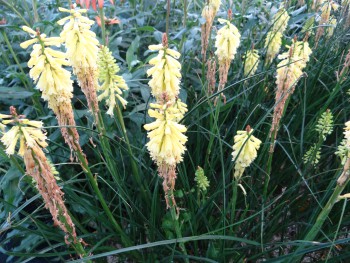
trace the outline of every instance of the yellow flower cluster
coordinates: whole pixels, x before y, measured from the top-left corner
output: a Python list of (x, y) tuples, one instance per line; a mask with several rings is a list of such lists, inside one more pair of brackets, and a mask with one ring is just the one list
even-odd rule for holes
[(122, 90), (128, 90), (128, 87), (123, 77), (116, 74), (120, 71), (120, 69), (110, 51), (107, 46), (102, 46), (98, 54), (99, 81), (103, 84), (98, 88), (102, 93), (98, 97), (98, 101), (105, 99), (108, 105), (108, 109), (107, 114), (113, 116), (113, 111), (116, 106), (116, 98), (120, 101), (125, 109), (127, 102), (122, 96)]
[(288, 89), (295, 85), (297, 81), (302, 75), (302, 71), (306, 66), (306, 65), (309, 60), (312, 51), (309, 46), (308, 42), (300, 41), (293, 40), (292, 46), (286, 46), (289, 50), (277, 57), (281, 60), (277, 67), (276, 83), (278, 87), (286, 86), (287, 90)]
[(23, 156), (27, 147), (32, 148), (38, 145), (43, 148), (47, 147), (46, 139), (46, 135), (41, 130), (43, 123), (40, 121), (34, 121), (22, 118), (16, 119), (9, 119), (10, 118), (14, 117), (11, 115), (6, 115), (0, 114), (0, 118), (10, 120), (3, 120), (2, 123), (5, 126), (11, 123), (15, 125), (6, 132), (5, 132), (1, 138), (1, 142), (3, 143), (6, 148), (6, 154), (11, 155), (15, 154), (15, 149), (19, 140), (20, 146), (18, 152), (19, 156)]
[(248, 50), (246, 56), (245, 54), (244, 71), (244, 75), (245, 77), (254, 75), (258, 67), (259, 61), (259, 59), (258, 50), (254, 49), (250, 49), (252, 50)]
[(218, 19), (218, 20), (221, 24), (225, 24), (222, 28), (218, 30), (217, 37), (216, 36), (215, 46), (217, 49), (215, 53), (217, 56), (219, 61), (225, 61), (229, 60), (229, 61), (233, 60), (240, 42), (240, 38), (241, 36), (238, 30), (230, 21), (223, 19)]
[(207, 21), (211, 22), (210, 24), (212, 24), (212, 22), (220, 7), (221, 5), (221, 0), (209, 0), (209, 1), (204, 7), (202, 13), (202, 17), (206, 19)]
[(241, 177), (246, 167), (249, 167), (251, 163), (255, 160), (257, 156), (257, 152), (260, 147), (261, 141), (252, 135), (253, 131), (255, 131), (248, 126), (246, 131), (237, 131), (237, 135), (234, 136), (234, 142), (232, 155), (233, 159), (231, 160), (235, 161), (235, 169), (234, 176), (238, 181)]
[(27, 26), (23, 26), (22, 29), (31, 35), (32, 39), (21, 43), (20, 46), (25, 49), (34, 43), (33, 50), (30, 55), (31, 57), (28, 63), (28, 67), (31, 68), (29, 75), (37, 84), (37, 86), (42, 93), (42, 98), (48, 102), (48, 105), (56, 114), (61, 103), (69, 103), (73, 95), (72, 94), (73, 89), (70, 72), (61, 67), (69, 65), (68, 61), (65, 54), (49, 47), (50, 46), (55, 46), (59, 47), (61, 44), (60, 38), (54, 37), (47, 38), (45, 34), (39, 34)]
[(71, 63), (73, 67), (74, 72), (78, 75), (80, 71), (85, 68), (96, 68), (99, 41), (96, 38), (96, 34), (92, 31), (90, 29), (94, 22), (81, 14), (88, 12), (86, 9), (81, 9), (77, 10), (73, 9), (69, 10), (61, 7), (60, 6), (59, 11), (71, 14), (57, 22), (60, 25), (64, 25), (63, 30), (60, 35), (62, 39), (65, 44), (67, 50), (67, 54)]
[(209, 5), (212, 5), (216, 11), (216, 13), (219, 9), (221, 5), (221, 0), (209, 0)]
[(334, 30), (337, 24), (337, 19), (333, 18), (332, 17), (329, 21), (329, 23), (327, 29), (326, 28), (327, 38), (328, 38), (332, 37), (334, 33)]
[(265, 48), (267, 48), (266, 54), (266, 58), (265, 60), (267, 64), (272, 62), (275, 57), (279, 52), (281, 47), (282, 41), (282, 33), (278, 32), (271, 31), (267, 33), (267, 36), (265, 42)]
[(98, 113), (99, 109), (97, 96), (98, 84), (97, 59), (98, 55), (98, 47), (99, 43), (94, 32), (90, 30), (91, 26), (95, 22), (82, 15), (88, 11), (85, 9), (81, 9), (77, 10), (74, 8), (70, 10), (63, 8), (58, 8), (62, 12), (69, 13), (69, 15), (57, 22), (60, 25), (65, 25), (60, 35), (65, 45), (67, 52), (67, 56), (71, 63), (74, 73), (77, 77), (80, 86), (87, 99), (89, 109), (94, 115), (96, 123), (98, 120)]
[(18, 115), (15, 108), (11, 106), (10, 109), (11, 115), (6, 115), (0, 114), (0, 119), (6, 119), (1, 122), (5, 125), (12, 124), (12, 128), (5, 132), (1, 138), (1, 142), (5, 145), (7, 154), (12, 156), (15, 152), (15, 148), (19, 140), (19, 147), (18, 154), (23, 157), (26, 168), (26, 174), (32, 177), (37, 185), (37, 188), (44, 200), (45, 206), (50, 212), (53, 218), (54, 224), (60, 227), (65, 233), (65, 240), (68, 245), (72, 239), (74, 243), (81, 242), (77, 238), (75, 227), (64, 203), (63, 196), (64, 195), (57, 183), (55, 177), (56, 171), (45, 155), (42, 148), (47, 147), (46, 136), (41, 129), (43, 124), (41, 121), (34, 121), (25, 119), (23, 115)]
[(271, 29), (267, 34), (267, 36), (265, 42), (265, 48), (267, 48), (266, 55), (266, 64), (267, 64), (271, 63), (277, 54), (279, 53), (282, 42), (282, 39), (283, 33), (286, 29), (288, 22), (290, 18), (285, 8), (281, 7), (278, 12), (274, 15), (273, 20), (273, 24)]
[(290, 17), (284, 7), (281, 7), (275, 15), (274, 14), (273, 20), (272, 31), (284, 33), (283, 32), (286, 30)]
[[(23, 30), (29, 33), (33, 39), (26, 41), (21, 44), (21, 48), (27, 48), (34, 43), (33, 48), (28, 65), (31, 69), (29, 74), (34, 81), (37, 82), (37, 86), (42, 93), (42, 98), (48, 102), (48, 106), (53, 110), (57, 117), (59, 125), (61, 126), (61, 132), (66, 142), (72, 150), (80, 149), (79, 140), (79, 135), (76, 129), (73, 111), (71, 101), (73, 88), (70, 71), (65, 70), (62, 66), (70, 65), (69, 61), (66, 58), (66, 54), (56, 50), (51, 49), (49, 46), (60, 46), (61, 42), (61, 39), (56, 37), (47, 38), (45, 34), (40, 34), (29, 28), (30, 27), (23, 26)], [(74, 126), (69, 128), (65, 126)], [(72, 132), (69, 134), (68, 129)]]
[[(283, 112), (285, 103), (289, 97), (294, 91), (294, 89), (299, 79), (302, 75), (305, 67), (310, 58), (312, 51), (306, 41), (299, 41), (293, 40), (292, 46), (286, 46), (289, 50), (277, 57), (281, 60), (277, 67), (276, 83), (277, 87), (275, 99), (276, 103), (273, 118), (271, 130), (271, 134), (274, 133), (274, 138), (276, 138), (279, 127), (279, 123)], [(273, 150), (273, 145), (270, 149), (271, 153)]]
[(150, 109), (148, 112), (151, 117), (156, 118), (154, 122), (144, 125), (144, 128), (148, 131), (148, 137), (150, 140), (146, 145), (152, 158), (157, 164), (159, 166), (166, 164), (170, 166), (176, 166), (176, 164), (182, 161), (183, 157), (182, 157), (186, 149), (185, 145), (187, 138), (184, 134), (187, 130), (185, 126), (177, 122), (183, 118), (183, 114), (187, 111), (186, 104), (182, 103), (178, 98), (177, 103), (170, 105), (153, 104), (149, 105), (154, 109)]
[(147, 75), (152, 77), (149, 83), (153, 95), (159, 102), (164, 101), (172, 101), (174, 102), (179, 93), (180, 87), (181, 71), (181, 64), (176, 60), (180, 57), (180, 53), (165, 46), (161, 44), (157, 45), (150, 45), (149, 48), (152, 51), (159, 51), (158, 55), (150, 60), (149, 63), (154, 66), (147, 70)]
[(205, 20), (206, 21), (201, 27), (202, 52), (203, 60), (204, 62), (206, 59), (206, 52), (208, 47), (210, 34), (211, 34), (211, 30), (213, 22), (218, 10), (219, 10), (221, 4), (221, 0), (210, 0), (204, 7), (202, 12), (202, 16)]
[(323, 0), (321, 4), (321, 9), (320, 7), (321, 13), (319, 22), (319, 26), (316, 33), (315, 40), (315, 48), (316, 46), (317, 48), (318, 42), (322, 36), (325, 32), (325, 25), (327, 25), (326, 30), (327, 35), (328, 39), (333, 33), (335, 24), (336, 24), (336, 19), (332, 19), (330, 18), (332, 10), (336, 11), (339, 7), (339, 6), (335, 1), (329, 0)]

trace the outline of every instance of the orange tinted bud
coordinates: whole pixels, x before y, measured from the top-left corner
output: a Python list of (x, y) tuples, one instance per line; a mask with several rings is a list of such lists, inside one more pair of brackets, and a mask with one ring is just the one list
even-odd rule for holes
[(101, 26), (101, 21), (100, 17), (96, 16), (95, 18), (96, 22), (97, 23), (100, 28)]
[(115, 18), (111, 19), (108, 19), (107, 22), (108, 25), (117, 24), (121, 23), (119, 22), (121, 21)]
[(104, 1), (102, 0), (98, 0), (98, 4), (100, 9), (102, 9), (104, 4)]
[(96, 0), (92, 0), (91, 2), (93, 10), (96, 11), (97, 9), (96, 4)]

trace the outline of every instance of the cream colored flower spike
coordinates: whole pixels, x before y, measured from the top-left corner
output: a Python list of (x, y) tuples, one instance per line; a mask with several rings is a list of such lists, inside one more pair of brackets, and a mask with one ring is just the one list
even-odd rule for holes
[(60, 25), (64, 25), (63, 30), (60, 35), (66, 47), (68, 56), (72, 64), (75, 74), (78, 74), (82, 69), (91, 67), (96, 68), (97, 57), (98, 51), (98, 47), (99, 43), (94, 32), (90, 30), (91, 26), (96, 22), (82, 15), (82, 13), (86, 13), (85, 9), (76, 10), (74, 9), (69, 10), (62, 8), (58, 8), (62, 12), (68, 12), (70, 15), (56, 22)]
[(244, 76), (250, 76), (254, 75), (258, 67), (259, 62), (259, 58), (258, 51), (254, 49), (250, 49), (252, 50), (247, 51), (247, 53), (245, 56), (244, 73)]
[(72, 9), (70, 10), (62, 8), (58, 8), (62, 12), (70, 13), (69, 15), (57, 22), (60, 25), (65, 25), (60, 35), (65, 45), (67, 52), (67, 56), (72, 65), (74, 74), (76, 75), (80, 86), (87, 100), (90, 111), (94, 114), (95, 122), (97, 122), (99, 109), (97, 96), (98, 84), (97, 59), (98, 55), (98, 47), (99, 43), (94, 32), (90, 30), (91, 26), (95, 22), (82, 15), (88, 11), (84, 9)]
[(98, 56), (99, 79), (102, 84), (99, 88), (100, 94), (98, 97), (98, 101), (105, 100), (108, 106), (107, 114), (114, 116), (113, 111), (117, 105), (117, 101), (120, 101), (125, 110), (127, 102), (122, 96), (123, 93), (122, 90), (128, 90), (128, 87), (123, 77), (116, 74), (119, 72), (119, 67), (116, 63), (116, 61), (112, 55), (112, 51), (111, 53), (107, 46), (101, 46)]
[(232, 156), (232, 160), (235, 161), (235, 171), (234, 176), (236, 180), (240, 179), (246, 167), (249, 167), (251, 163), (255, 160), (257, 156), (257, 152), (260, 147), (261, 141), (252, 135), (253, 131), (248, 125), (246, 131), (237, 131), (237, 135), (234, 138), (234, 142)]
[(179, 94), (180, 87), (181, 73), (181, 64), (176, 60), (180, 57), (180, 53), (167, 47), (167, 45), (150, 45), (148, 50), (154, 51), (158, 51), (158, 55), (150, 60), (149, 64), (153, 66), (147, 70), (147, 75), (152, 77), (148, 84), (151, 88), (152, 95), (160, 102), (163, 101), (170, 102), (170, 101), (174, 102), (176, 98)]
[(270, 64), (279, 52), (281, 47), (283, 34), (287, 27), (290, 17), (287, 12), (285, 8), (281, 6), (277, 13), (273, 16), (273, 23), (271, 29), (267, 34), (264, 47), (267, 48), (266, 54), (265, 65), (266, 65)]
[[(27, 48), (34, 43), (30, 59), (28, 62), (28, 67), (31, 68), (29, 74), (36, 84), (38, 88), (42, 93), (42, 98), (46, 101), (48, 101), (48, 105), (54, 112), (57, 117), (59, 125), (61, 126), (61, 132), (66, 142), (69, 146), (71, 150), (80, 150), (79, 139), (79, 135), (75, 127), (76, 125), (71, 102), (73, 87), (71, 77), (71, 73), (62, 67), (70, 65), (65, 53), (51, 48), (51, 46), (60, 46), (62, 42), (62, 38), (54, 37), (47, 38), (45, 34), (41, 34), (23, 25), (23, 30), (29, 33), (33, 39), (26, 41), (21, 44), (21, 48)], [(65, 126), (72, 126), (68, 128)], [(68, 129), (71, 133), (69, 135)]]
[(180, 110), (178, 105), (169, 106), (157, 104), (153, 104), (149, 105), (154, 109), (150, 109), (148, 112), (151, 117), (156, 118), (154, 122), (144, 125), (144, 128), (148, 131), (148, 137), (150, 140), (146, 145), (154, 162), (159, 166), (166, 164), (170, 166), (174, 166), (182, 161), (184, 153), (186, 149), (185, 144), (188, 138), (184, 134), (187, 130), (184, 125), (177, 123), (178, 120), (183, 118), (183, 112), (186, 111), (185, 104), (180, 102)]
[(218, 32), (216, 37), (215, 46), (217, 49), (215, 53), (217, 56), (219, 61), (229, 60), (233, 60), (237, 51), (237, 49), (240, 43), (240, 38), (241, 36), (237, 28), (231, 23), (227, 20), (223, 19), (218, 19), (219, 22), (224, 25)]
[(10, 110), (14, 113), (11, 120), (3, 121), (3, 126), (10, 123), (14, 126), (2, 135), (1, 141), (4, 145), (6, 149), (5, 152), (9, 155), (14, 155), (15, 151), (18, 141), (20, 146), (18, 152), (20, 156), (24, 156), (25, 149), (30, 148), (38, 147), (43, 148), (47, 147), (46, 139), (47, 139), (46, 135), (41, 130), (43, 124), (42, 122), (29, 120), (17, 115), (15, 110), (12, 106)]

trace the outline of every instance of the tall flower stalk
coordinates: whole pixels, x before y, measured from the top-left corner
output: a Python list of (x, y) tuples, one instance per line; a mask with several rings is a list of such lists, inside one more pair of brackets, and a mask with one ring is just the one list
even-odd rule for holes
[(28, 65), (31, 69), (29, 74), (34, 81), (37, 82), (37, 86), (42, 92), (42, 98), (48, 102), (49, 107), (53, 110), (57, 117), (61, 130), (63, 136), (66, 142), (79, 160), (81, 165), (91, 184), (93, 189), (97, 196), (104, 210), (115, 229), (121, 236), (123, 243), (128, 246), (132, 244), (131, 242), (115, 219), (106, 202), (89, 167), (85, 154), (83, 152), (79, 143), (79, 135), (75, 127), (75, 122), (71, 102), (73, 88), (70, 73), (61, 66), (70, 65), (70, 63), (66, 58), (66, 54), (56, 50), (51, 49), (50, 46), (59, 46), (62, 42), (61, 38), (57, 37), (47, 38), (45, 34), (40, 34), (40, 32), (36, 32), (28, 27), (24, 26), (23, 30), (27, 32), (32, 36), (31, 40), (26, 41), (21, 44), (21, 48), (27, 48), (31, 45), (34, 44), (30, 59)]
[[(285, 105), (288, 99), (294, 91), (296, 85), (303, 74), (303, 69), (305, 68), (310, 56), (312, 52), (307, 41), (298, 41), (294, 38), (291, 45), (286, 47), (289, 49), (284, 53), (277, 57), (281, 60), (277, 67), (276, 83), (277, 87), (275, 99), (276, 105), (274, 109), (273, 119), (270, 135), (274, 141), (276, 139), (280, 121), (285, 108)], [(272, 144), (269, 152), (273, 152), (274, 145)]]
[[(342, 146), (348, 149), (340, 155), (342, 159), (342, 172), (337, 181), (337, 183), (332, 194), (323, 208), (317, 217), (314, 223), (311, 228), (303, 239), (305, 241), (314, 241), (317, 235), (322, 229), (321, 229), (328, 216), (332, 210), (336, 202), (342, 199), (347, 199), (350, 195), (348, 194), (341, 196), (342, 192), (348, 184), (349, 182), (350, 158), (349, 152), (350, 146), (350, 121), (345, 123), (344, 134), (344, 142)], [(301, 261), (302, 253), (300, 257), (298, 254), (307, 247), (307, 242), (297, 248), (294, 254), (288, 262), (297, 262)], [(331, 181), (332, 186), (333, 188), (333, 181)], [(343, 151), (339, 147), (338, 150)]]
[[(185, 144), (187, 140), (187, 136), (183, 134), (188, 130), (185, 126), (179, 123), (187, 110), (187, 105), (181, 101), (178, 97), (180, 91), (181, 65), (177, 60), (180, 56), (180, 53), (168, 47), (168, 39), (166, 34), (163, 33), (162, 44), (149, 46), (150, 51), (158, 51), (158, 55), (150, 61), (151, 67), (147, 72), (148, 76), (152, 76), (149, 84), (152, 93), (156, 99), (156, 103), (152, 103), (148, 112), (150, 116), (157, 119), (153, 122), (143, 126), (148, 132), (149, 141), (146, 145), (150, 153), (151, 157), (158, 167), (158, 174), (163, 180), (163, 188), (165, 195), (166, 207), (169, 208), (175, 225), (175, 231), (178, 238), (182, 237), (180, 226), (178, 221), (179, 215), (179, 211), (174, 196), (176, 177), (176, 167), (183, 159), (183, 155), (186, 150)], [(180, 247), (185, 254), (187, 254), (184, 243), (180, 243)]]
[[(128, 101), (122, 97), (123, 91), (127, 91), (128, 87), (123, 77), (118, 75), (119, 70), (120, 70), (111, 52), (107, 46), (101, 46), (98, 55), (98, 62), (99, 80), (100, 82), (98, 100), (100, 101), (104, 100), (108, 107), (107, 113), (111, 116), (116, 116), (119, 121), (125, 140), (128, 152), (130, 156), (131, 168), (134, 176), (141, 190), (141, 192), (144, 198), (149, 198), (148, 193), (145, 188), (139, 175), (139, 171), (136, 162), (135, 162), (133, 153), (128, 136), (125, 125), (120, 106), (118, 105), (121, 104), (125, 110)], [(97, 126), (99, 131), (104, 135), (100, 137), (109, 168), (110, 166), (114, 172), (115, 170), (115, 161), (109, 158), (111, 150), (109, 143), (105, 136), (105, 130), (103, 126), (103, 121), (100, 113), (100, 120)], [(122, 180), (119, 177), (118, 180)]]
[(166, 197), (167, 208), (176, 207), (176, 203), (173, 194), (175, 188), (176, 170), (177, 164), (181, 162), (186, 149), (184, 145), (188, 138), (184, 134), (187, 130), (185, 126), (178, 123), (183, 117), (188, 107), (178, 97), (180, 91), (181, 65), (176, 59), (180, 58), (180, 53), (169, 48), (166, 34), (164, 34), (162, 44), (149, 46), (150, 51), (158, 51), (158, 55), (149, 62), (152, 66), (146, 73), (152, 77), (149, 83), (152, 93), (156, 99), (156, 103), (151, 104), (152, 109), (148, 111), (149, 115), (157, 120), (144, 126), (148, 133), (150, 140), (146, 145), (154, 162), (157, 164), (159, 176), (163, 179), (163, 187)]
[(54, 224), (60, 228), (65, 234), (65, 243), (71, 245), (81, 257), (87, 256), (82, 244), (82, 240), (77, 238), (76, 230), (63, 199), (64, 194), (57, 184), (54, 174), (52, 165), (47, 159), (43, 151), (47, 146), (46, 137), (42, 130), (42, 122), (25, 119), (23, 115), (18, 115), (15, 108), (11, 106), (10, 111), (11, 115), (0, 115), (3, 120), (2, 125), (7, 125), (11, 124), (12, 128), (5, 132), (1, 138), (1, 142), (5, 145), (7, 155), (14, 155), (16, 147), (19, 141), (19, 147), (18, 154), (23, 157), (26, 168), (26, 173), (34, 179), (37, 189), (44, 200), (45, 206), (50, 212), (52, 216)]

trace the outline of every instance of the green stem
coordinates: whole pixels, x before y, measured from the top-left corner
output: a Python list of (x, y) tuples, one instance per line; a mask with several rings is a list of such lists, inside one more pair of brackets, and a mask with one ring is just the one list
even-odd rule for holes
[[(327, 218), (333, 207), (336, 202), (337, 202), (340, 195), (350, 180), (348, 179), (342, 184), (337, 184), (332, 194), (327, 203), (322, 210), (318, 216), (314, 224), (307, 234), (303, 240), (306, 241), (313, 241), (317, 235), (321, 230), (321, 228)], [(306, 244), (299, 246), (297, 250), (294, 252), (294, 256), (287, 262), (300, 262), (301, 259), (303, 254), (299, 255), (297, 254), (299, 253), (308, 245)]]
[(34, 16), (34, 22), (36, 23), (40, 21), (40, 20), (37, 10), (37, 2), (36, 0), (32, 0), (32, 4)]
[(187, 20), (187, 0), (183, 0), (184, 12), (184, 14), (183, 27), (186, 28)]
[[(238, 190), (237, 192), (238, 186), (238, 181), (233, 175), (233, 182), (234, 180), (232, 187), (232, 191), (231, 208), (231, 223), (234, 222), (235, 218), (235, 217), (237, 198)], [(233, 225), (231, 225), (231, 231), (233, 235)], [(234, 171), (233, 172), (234, 174)]]
[(0, 2), (7, 6), (10, 9), (17, 15), (19, 16), (26, 26), (30, 27), (30, 25), (27, 21), (17, 9), (18, 8), (16, 8), (8, 2), (10, 2), (11, 1), (0, 0)]
[(170, 0), (167, 0), (167, 6), (166, 21), (166, 35), (169, 40), (169, 28), (170, 12)]
[[(91, 185), (102, 207), (117, 233), (120, 234), (122, 242), (126, 247), (131, 246), (134, 244), (132, 242), (115, 219), (107, 204), (105, 200), (92, 173), (86, 159), (84, 155), (81, 150), (76, 150), (75, 152), (85, 173), (86, 174)], [(79, 149), (79, 145), (77, 145), (76, 149)], [(135, 256), (138, 256), (138, 254), (134, 253)], [(72, 137), (74, 135), (70, 132)]]
[(104, 45), (107, 46), (106, 32), (105, 23), (105, 19), (104, 12), (103, 8), (99, 8), (99, 14), (101, 22), (101, 28), (102, 36), (102, 40)]
[(208, 102), (209, 106), (210, 107), (212, 112), (214, 111), (215, 113), (214, 116), (214, 120), (211, 113), (210, 118), (210, 134), (209, 141), (207, 149), (205, 167), (205, 171), (207, 168), (207, 163), (209, 166), (209, 160), (211, 152), (211, 149), (214, 142), (215, 137), (214, 132), (217, 131), (219, 135), (219, 129), (217, 125), (220, 111), (221, 100), (220, 96), (222, 95), (218, 94), (219, 98), (217, 103), (215, 107), (215, 111), (214, 110), (210, 101)]
[[(177, 214), (175, 205), (173, 203), (170, 209), (171, 214), (173, 221), (175, 225), (174, 226), (176, 235), (178, 239), (181, 239), (182, 237), (181, 229), (179, 223), (179, 219)], [(183, 242), (180, 242), (179, 245), (182, 251), (185, 255), (187, 255), (187, 251), (185, 246)], [(187, 259), (186, 257), (185, 262), (189, 262), (188, 257)], [(173, 195), (173, 191), (171, 189), (171, 195)], [(171, 196), (167, 197), (170, 198), (170, 197)], [(171, 200), (168, 201), (171, 202)]]
[(147, 191), (146, 190), (140, 176), (138, 167), (135, 161), (132, 149), (131, 150), (131, 145), (128, 137), (122, 113), (119, 106), (117, 104), (115, 111), (119, 122), (121, 126), (122, 131), (126, 144), (130, 159), (132, 171), (135, 178), (141, 190), (141, 192), (144, 198), (147, 198), (144, 200), (151, 200), (151, 196), (149, 192)]
[[(62, 222), (65, 226), (68, 231), (68, 234), (71, 242), (70, 244), (78, 254), (81, 257), (87, 257), (88, 255), (88, 254), (83, 247), (81, 243), (81, 240), (71, 234), (73, 231), (73, 230), (70, 224), (68, 224), (68, 223), (65, 216), (64, 216), (62, 211), (58, 206), (58, 214), (60, 222)], [(89, 260), (85, 262), (91, 263), (93, 261)]]

